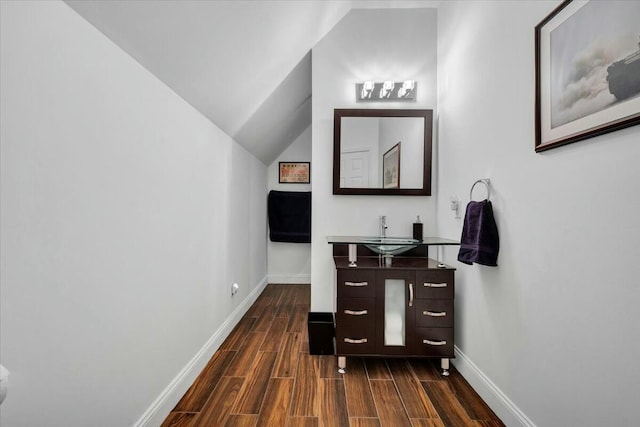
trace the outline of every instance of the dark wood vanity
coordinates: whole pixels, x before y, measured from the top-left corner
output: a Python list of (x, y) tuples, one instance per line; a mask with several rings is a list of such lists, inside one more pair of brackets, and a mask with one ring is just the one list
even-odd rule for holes
[[(353, 266), (345, 252), (347, 245), (334, 244), (334, 259), (337, 277), (336, 325), (336, 351), (340, 373), (345, 371), (347, 356), (395, 356), (440, 358), (443, 375), (448, 375), (449, 359), (454, 357), (454, 303), (455, 269), (428, 257), (426, 244), (393, 258), (390, 265), (385, 263), (383, 256), (371, 252), (365, 247), (358, 245), (357, 266)], [(442, 244), (456, 244), (450, 241)]]

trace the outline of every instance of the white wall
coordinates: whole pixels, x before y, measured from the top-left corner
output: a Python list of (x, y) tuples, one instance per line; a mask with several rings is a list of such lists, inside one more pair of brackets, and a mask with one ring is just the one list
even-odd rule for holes
[[(379, 215), (387, 215), (389, 236), (411, 236), (414, 217), (419, 214), (425, 224), (425, 236), (435, 233), (435, 197), (379, 196), (332, 196), (333, 112), (334, 108), (434, 108), (436, 104), (436, 9), (401, 9), (395, 10), (352, 10), (313, 49), (312, 79), (313, 107), (312, 154), (313, 158), (312, 179), (314, 191), (312, 202), (312, 222), (311, 307), (313, 311), (332, 311), (334, 304), (334, 268), (331, 247), (327, 242), (328, 235), (377, 235), (379, 231)], [(413, 79), (418, 82), (418, 96), (415, 103), (395, 103), (355, 104), (354, 83), (366, 80), (400, 80)]]
[[(305, 243), (272, 242), (269, 238), (268, 243), (268, 269), (269, 283), (310, 283), (311, 277), (311, 244)], [(279, 184), (279, 162), (306, 161), (311, 162), (312, 171), (314, 166), (311, 155), (311, 126), (309, 126), (282, 152), (268, 168), (268, 190), (287, 191), (312, 191), (313, 181), (309, 184)]]
[[(378, 169), (383, 170), (383, 156), (387, 151), (400, 142), (400, 161), (401, 165), (400, 188), (421, 188), (423, 180), (424, 152), (424, 120), (421, 118), (395, 118), (387, 120), (381, 120), (380, 133), (380, 151), (382, 155), (378, 156), (379, 162)], [(382, 179), (380, 179), (380, 186), (383, 185)]]
[[(640, 319), (638, 278), (640, 274), (640, 228), (638, 224), (640, 168), (640, 130), (638, 126), (538, 154), (534, 152), (534, 26), (558, 5), (558, 1), (491, 1), (443, 2), (438, 11), (439, 141), (438, 235), (459, 239), (463, 220), (454, 218), (448, 207), (449, 195), (457, 195), (466, 204), (471, 184), (479, 178), (491, 178), (492, 199), (502, 243), (497, 267), (469, 266), (456, 262), (457, 250), (448, 250), (446, 261), (456, 266), (456, 346), (469, 359), (458, 357), (456, 363), (509, 425), (566, 426), (636, 426), (640, 415)], [(503, 395), (493, 396), (470, 365), (475, 364)], [(513, 414), (495, 402), (505, 398), (516, 406)]]
[[(266, 282), (266, 168), (62, 2), (2, 2), (0, 79), (1, 143), (1, 303), (1, 363), (11, 371), (9, 391), (0, 411), (0, 424), (7, 427), (32, 426), (130, 426), (150, 411), (165, 411), (180, 397), (222, 338), (245, 301)], [(240, 293), (231, 299), (230, 280), (241, 283)]]

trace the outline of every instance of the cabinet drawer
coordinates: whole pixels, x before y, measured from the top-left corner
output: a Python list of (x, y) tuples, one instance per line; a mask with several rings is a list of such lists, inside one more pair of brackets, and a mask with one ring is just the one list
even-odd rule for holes
[(454, 357), (453, 328), (416, 328), (416, 340), (415, 347), (418, 351), (418, 355), (442, 357)]
[(375, 299), (371, 298), (340, 298), (337, 303), (337, 309), (336, 318), (347, 321), (357, 321), (366, 319), (367, 322), (373, 322), (375, 318)]
[(373, 354), (375, 347), (375, 299), (362, 299), (356, 298), (354, 299), (342, 299), (338, 301), (338, 311), (336, 314), (336, 344), (338, 354)]
[(416, 327), (453, 327), (453, 300), (447, 299), (418, 299), (415, 306), (416, 314)]
[(428, 299), (454, 299), (454, 270), (424, 270), (416, 272), (416, 292), (417, 298)]
[(345, 298), (364, 298), (369, 297), (373, 298), (375, 295), (375, 270), (359, 270), (355, 269), (351, 270), (339, 269), (337, 275), (337, 293), (338, 299)]

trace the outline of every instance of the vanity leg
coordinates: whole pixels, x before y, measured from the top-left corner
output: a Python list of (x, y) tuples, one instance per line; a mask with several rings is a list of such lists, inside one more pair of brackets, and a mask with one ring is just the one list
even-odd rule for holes
[(338, 359), (338, 371), (340, 374), (344, 374), (345, 373), (346, 365), (346, 357), (342, 356), (339, 356)]
[(449, 361), (451, 361), (447, 358), (442, 358), (441, 361), (441, 365), (442, 373), (440, 373), (444, 376), (448, 376), (450, 375), (449, 370)]

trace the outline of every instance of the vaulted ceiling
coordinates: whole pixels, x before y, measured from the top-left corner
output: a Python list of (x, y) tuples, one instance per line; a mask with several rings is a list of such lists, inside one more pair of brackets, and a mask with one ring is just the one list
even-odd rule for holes
[(311, 49), (351, 8), (436, 7), (439, 1), (421, 0), (354, 1), (282, 0), (221, 1), (217, 0), (66, 0), (66, 3), (200, 112), (268, 166), (311, 122)]

